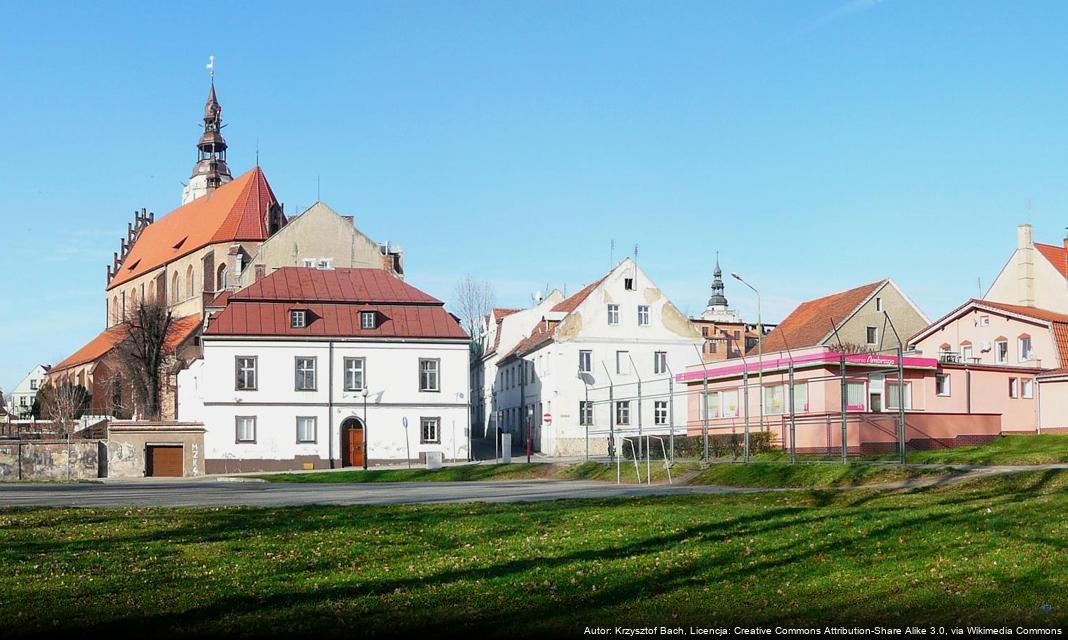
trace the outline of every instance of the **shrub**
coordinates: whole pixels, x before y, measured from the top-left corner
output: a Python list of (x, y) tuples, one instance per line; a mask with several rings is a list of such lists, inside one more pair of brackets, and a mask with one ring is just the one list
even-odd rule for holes
[[(744, 455), (744, 433), (735, 434), (709, 434), (709, 456), (713, 458), (731, 457), (737, 459)], [(675, 458), (702, 458), (704, 453), (704, 438), (700, 435), (694, 436), (675, 436), (674, 441)], [(772, 432), (752, 431), (750, 435), (750, 454), (769, 452), (774, 448)], [(655, 438), (649, 438), (651, 458), (657, 460), (662, 459), (664, 450), (671, 451), (668, 436), (659, 436), (664, 438), (664, 449)], [(638, 436), (632, 436), (621, 439), (621, 453), (626, 460), (632, 459), (634, 450), (638, 448)], [(644, 448), (645, 436), (642, 439)], [(630, 445), (622, 443), (630, 441)]]

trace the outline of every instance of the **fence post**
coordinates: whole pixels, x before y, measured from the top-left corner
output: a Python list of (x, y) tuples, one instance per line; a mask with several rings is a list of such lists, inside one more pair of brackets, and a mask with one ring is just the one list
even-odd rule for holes
[(797, 464), (796, 434), (795, 405), (794, 374), (794, 366), (792, 359), (789, 364), (789, 392), (790, 414), (790, 446), (791, 464)]
[(903, 375), (903, 349), (900, 345), (897, 347), (898, 371), (898, 416), (899, 454), (900, 464), (906, 464), (906, 436), (905, 413), (905, 381)]
[(841, 446), (842, 460), (843, 464), (848, 464), (848, 438), (847, 429), (848, 393), (848, 385), (846, 369), (846, 354), (843, 352), (840, 357), (841, 393)]

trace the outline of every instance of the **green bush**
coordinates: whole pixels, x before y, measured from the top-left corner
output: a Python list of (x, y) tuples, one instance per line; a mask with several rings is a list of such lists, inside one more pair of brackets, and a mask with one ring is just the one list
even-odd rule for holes
[[(709, 434), (709, 457), (714, 458), (732, 457), (736, 459), (744, 455), (744, 434)], [(701, 458), (704, 454), (704, 437), (699, 436), (675, 436), (674, 441), (675, 458)], [(753, 431), (750, 435), (750, 454), (770, 452), (775, 448), (771, 432)], [(621, 439), (621, 453), (626, 460), (633, 459), (633, 453), (638, 447), (638, 436), (634, 436)], [(650, 438), (651, 458), (659, 460), (663, 458), (661, 444), (654, 438)], [(659, 436), (664, 438), (664, 448), (670, 452), (670, 445), (668, 436)], [(645, 437), (641, 438), (644, 448)], [(632, 444), (623, 444), (628, 441)]]

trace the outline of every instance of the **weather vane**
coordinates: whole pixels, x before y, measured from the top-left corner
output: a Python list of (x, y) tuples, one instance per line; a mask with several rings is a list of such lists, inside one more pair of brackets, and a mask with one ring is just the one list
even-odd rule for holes
[(213, 78), (214, 76), (214, 55), (209, 55), (209, 63), (205, 66), (209, 71), (210, 77)]

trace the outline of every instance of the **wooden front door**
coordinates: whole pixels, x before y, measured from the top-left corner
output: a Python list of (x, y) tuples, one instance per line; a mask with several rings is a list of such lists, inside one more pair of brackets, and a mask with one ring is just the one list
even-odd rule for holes
[(347, 457), (342, 466), (363, 466), (365, 463), (365, 445), (364, 430), (362, 426), (354, 424), (346, 427), (346, 446), (345, 451)]
[(146, 475), (152, 477), (183, 477), (183, 446), (148, 446), (146, 454)]

